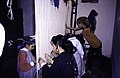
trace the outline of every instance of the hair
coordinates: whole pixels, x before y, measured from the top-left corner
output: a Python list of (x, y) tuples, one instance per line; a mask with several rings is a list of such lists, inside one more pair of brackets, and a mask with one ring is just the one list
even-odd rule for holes
[(26, 47), (26, 43), (28, 45), (34, 44), (32, 43), (35, 43), (35, 39), (34, 39), (29, 36), (26, 36), (18, 40), (21, 41), (18, 45), (17, 48), (20, 49), (24, 47)]
[(68, 39), (72, 37), (76, 37), (76, 39), (78, 39), (83, 46), (85, 42), (83, 35), (81, 34), (73, 34), (69, 33), (63, 36), (67, 39)]
[(84, 46), (85, 42), (84, 38), (82, 34), (73, 34), (69, 33), (63, 36), (67, 39), (67, 40), (72, 37), (76, 37), (77, 41), (78, 39), (79, 41), (80, 42), (82, 46), (84, 51), (85, 51), (85, 47)]
[(71, 37), (75, 37), (75, 34), (69, 33), (67, 34), (66, 34), (63, 36), (67, 39), (69, 39)]
[(35, 39), (31, 39), (31, 40), (24, 42), (29, 45), (30, 45), (34, 43), (35, 43)]
[(82, 34), (76, 34), (75, 37), (79, 40), (82, 45), (86, 44), (85, 43), (85, 42), (84, 38)]
[(71, 42), (66, 39), (65, 38), (64, 36), (59, 34), (60, 35), (54, 36), (52, 37), (51, 42), (56, 46), (58, 46), (59, 45), (63, 50), (64, 48), (65, 52), (74, 54), (74, 51), (75, 53), (77, 49), (73, 46), (72, 42)]
[(59, 34), (60, 35), (54, 36), (52, 37), (51, 42), (52, 43), (56, 46), (57, 46), (57, 42), (63, 38), (63, 35)]
[(30, 45), (34, 43), (35, 43), (35, 39), (33, 39), (33, 38), (29, 36), (25, 36), (24, 38), (23, 36), (24, 43)]
[(79, 17), (77, 20), (77, 24), (83, 23), (86, 27), (89, 27), (90, 25), (88, 18), (83, 16), (84, 17)]

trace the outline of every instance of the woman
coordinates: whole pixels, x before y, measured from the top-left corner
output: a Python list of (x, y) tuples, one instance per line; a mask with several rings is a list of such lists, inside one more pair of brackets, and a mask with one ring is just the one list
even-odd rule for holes
[(65, 38), (72, 42), (73, 46), (77, 48), (77, 50), (74, 54), (75, 59), (77, 64), (78, 70), (78, 77), (76, 78), (81, 78), (81, 77), (85, 72), (85, 70), (83, 60), (84, 53), (83, 48), (80, 42), (76, 37), (76, 35), (70, 34), (71, 33), (67, 34), (66, 33)]
[(18, 68), (19, 78), (34, 78), (36, 70), (35, 62), (35, 58), (32, 54), (31, 50), (33, 50), (35, 45), (35, 41), (30, 39), (29, 38), (26, 42), (25, 40), (25, 47), (24, 47), (21, 49), (20, 50), (18, 56)]
[(78, 30), (82, 30), (82, 33), (81, 33), (85, 39), (86, 39), (90, 46), (89, 51), (87, 56), (86, 71), (89, 73), (93, 72), (92, 71), (93, 60), (96, 59), (100, 62), (101, 62), (102, 65), (102, 43), (93, 32), (91, 26), (91, 25), (87, 17), (79, 17), (77, 20), (77, 22), (78, 28), (67, 27), (65, 28), (71, 29), (77, 31)]
[[(74, 48), (71, 42), (64, 39), (65, 38), (61, 35), (56, 35), (58, 36), (53, 36), (51, 40), (51, 44), (53, 47), (53, 51), (54, 49), (57, 53), (58, 51), (58, 56), (53, 60), (55, 61), (51, 61), (52, 64), (49, 68), (47, 64), (42, 67), (42, 78), (76, 78), (78, 74), (77, 67), (77, 65), (74, 57), (73, 54), (76, 50), (75, 46)], [(48, 59), (49, 59), (47, 55), (46, 57)]]

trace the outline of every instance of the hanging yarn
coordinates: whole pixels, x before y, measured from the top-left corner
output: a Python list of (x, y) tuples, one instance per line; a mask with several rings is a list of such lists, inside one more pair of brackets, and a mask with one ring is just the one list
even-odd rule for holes
[(53, 5), (57, 8), (59, 8), (59, 0), (51, 0), (51, 4)]
[(66, 4), (66, 6), (69, 0), (64, 0), (64, 1)]
[(58, 8), (59, 8), (59, 0), (54, 0), (54, 6)]
[(7, 0), (7, 4), (6, 4), (9, 9), (7, 16), (10, 20), (14, 20), (12, 9), (12, 0)]

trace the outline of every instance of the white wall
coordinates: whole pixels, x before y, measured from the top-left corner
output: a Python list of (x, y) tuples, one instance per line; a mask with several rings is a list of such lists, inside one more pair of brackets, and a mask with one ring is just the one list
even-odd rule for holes
[(24, 36), (30, 35), (34, 35), (34, 11), (33, 0), (20, 0), (20, 8), (24, 9), (23, 10), (23, 24)]
[(65, 24), (67, 13), (67, 7), (63, 1), (61, 0), (60, 1), (59, 9), (55, 8), (54, 5), (51, 4), (51, 0), (35, 0), (35, 15), (36, 31), (36, 47), (37, 57), (43, 57), (44, 59), (44, 54), (46, 53), (50, 53), (50, 52), (52, 49), (50, 42), (52, 36), (59, 34), (64, 34), (65, 32)]
[(111, 54), (112, 46), (113, 32), (114, 24), (115, 16), (116, 4), (116, 0), (99, 0), (99, 3), (81, 3), (81, 0), (78, 0), (78, 13), (77, 17), (82, 16), (88, 16), (89, 12), (92, 10), (90, 9), (94, 9), (98, 12), (97, 21), (96, 30), (95, 34), (99, 37), (97, 38), (100, 38), (103, 44), (103, 49), (102, 47), (103, 51), (102, 52), (104, 53), (102, 54), (109, 57)]

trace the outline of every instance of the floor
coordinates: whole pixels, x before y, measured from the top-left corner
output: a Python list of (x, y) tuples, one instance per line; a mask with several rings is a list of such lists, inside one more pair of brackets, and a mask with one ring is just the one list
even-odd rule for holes
[(81, 77), (84, 78), (112, 78), (112, 74), (111, 71), (112, 73), (111, 66), (111, 59), (104, 56), (103, 55), (104, 64), (105, 62), (104, 66), (104, 70), (101, 70), (103, 69), (99, 66), (102, 65), (96, 60), (93, 61), (92, 70), (91, 72), (87, 72)]

